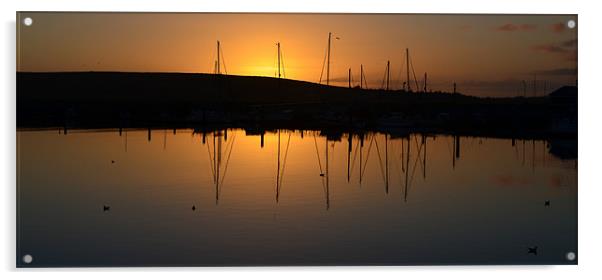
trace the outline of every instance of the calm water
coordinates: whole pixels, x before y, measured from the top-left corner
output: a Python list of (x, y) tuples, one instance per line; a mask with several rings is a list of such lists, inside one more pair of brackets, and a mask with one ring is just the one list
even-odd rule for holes
[[(18, 131), (18, 236), (17, 257), (19, 266), (138, 266), (239, 265), (410, 264), (526, 264), (544, 263), (567, 264), (566, 253), (577, 251), (577, 163), (575, 159), (561, 160), (552, 155), (547, 141), (498, 139), (465, 137), (412, 135), (400, 138), (382, 134), (366, 134), (363, 141), (355, 134), (350, 141), (346, 133), (337, 140), (312, 131), (274, 131), (261, 135), (247, 135), (243, 129), (217, 133), (196, 133), (192, 130), (154, 130), (149, 134), (148, 130), (108, 131), (70, 131), (65, 135), (56, 130)], [(30, 265), (20, 260), (26, 253), (34, 257)], [(528, 248), (536, 246), (538, 255), (528, 253)]]

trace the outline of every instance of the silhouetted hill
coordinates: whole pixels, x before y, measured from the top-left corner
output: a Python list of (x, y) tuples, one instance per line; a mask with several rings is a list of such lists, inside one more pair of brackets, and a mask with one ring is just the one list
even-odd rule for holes
[[(302, 81), (264, 77), (203, 74), (173, 73), (137, 73), (115, 72), (62, 72), (58, 73), (18, 73), (17, 77), (19, 88), (19, 98), (74, 101), (101, 100), (146, 102), (160, 99), (164, 102), (180, 104), (184, 102), (191, 102), (197, 104), (218, 103), (269, 104), (319, 102), (341, 102), (346, 103), (351, 101), (351, 97), (375, 97), (376, 93), (381, 94), (374, 101), (380, 100), (385, 101), (405, 99), (413, 99), (414, 95), (400, 95), (401, 91), (367, 90), (328, 86)], [(434, 94), (440, 99), (451, 99), (449, 95)], [(470, 97), (457, 95), (454, 99), (474, 99)]]
[(557, 102), (571, 102), (576, 103), (578, 98), (577, 91), (577, 87), (575, 86), (564, 86), (549, 94), (549, 97), (553, 99)]

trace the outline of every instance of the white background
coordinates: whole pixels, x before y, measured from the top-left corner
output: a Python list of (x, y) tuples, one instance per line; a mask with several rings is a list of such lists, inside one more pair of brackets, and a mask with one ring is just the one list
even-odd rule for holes
[[(602, 9), (597, 5), (598, 1), (550, 0), (483, 0), (479, 1), (461, 0), (401, 0), (397, 1), (373, 0), (319, 1), (313, 0), (281, 1), (269, 0), (265, 1), (225, 0), (212, 1), (176, 0), (24, 0), (15, 1), (1, 0), (1, 62), (0, 86), (2, 90), (0, 102), (0, 176), (1, 180), (0, 210), (0, 268), (3, 279), (32, 279), (41, 278), (80, 279), (84, 277), (91, 279), (139, 278), (150, 279), (163, 279), (167, 277), (217, 277), (253, 279), (300, 279), (315, 278), (348, 279), (413, 278), (478, 279), (602, 279), (601, 230), (600, 206), (602, 202), (601, 181), (598, 174), (602, 172), (600, 142), (602, 91), (599, 87), (602, 75), (600, 53)], [(16, 270), (15, 258), (16, 137), (15, 56), (15, 25), (16, 11), (110, 11), (247, 12), (337, 12), (412, 13), (509, 13), (578, 14), (579, 124), (579, 237), (579, 266), (501, 266), (395, 267), (282, 267), (268, 268), (260, 267), (238, 268), (143, 268), (61, 269), (34, 269)]]

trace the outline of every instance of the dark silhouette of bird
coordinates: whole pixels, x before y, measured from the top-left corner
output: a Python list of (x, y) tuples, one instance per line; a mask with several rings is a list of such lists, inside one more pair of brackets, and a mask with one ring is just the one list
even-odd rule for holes
[(106, 212), (110, 210), (110, 206), (108, 205), (103, 205), (103, 212)]
[(548, 207), (550, 206), (550, 200), (546, 200), (544, 204), (547, 208)]
[(192, 206), (192, 211), (195, 211), (196, 209), (195, 205)]
[(533, 246), (535, 247), (528, 247), (528, 251), (527, 254), (530, 254), (537, 255), (537, 252), (538, 246)]
[(113, 160), (111, 160), (111, 163), (114, 164), (116, 162)]
[(324, 173), (320, 173), (319, 176), (324, 177), (326, 175)]

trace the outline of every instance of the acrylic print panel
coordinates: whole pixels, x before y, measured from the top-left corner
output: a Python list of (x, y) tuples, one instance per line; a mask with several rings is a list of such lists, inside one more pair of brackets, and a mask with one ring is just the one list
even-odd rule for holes
[(462, 15), (334, 14), (88, 13), (22, 12), (18, 13), (17, 84), (18, 202), (17, 267), (317, 265), (577, 264), (577, 15)]

